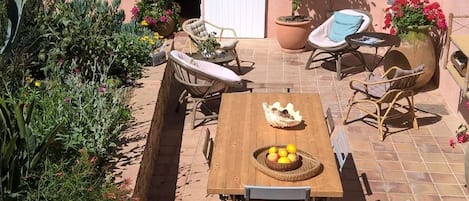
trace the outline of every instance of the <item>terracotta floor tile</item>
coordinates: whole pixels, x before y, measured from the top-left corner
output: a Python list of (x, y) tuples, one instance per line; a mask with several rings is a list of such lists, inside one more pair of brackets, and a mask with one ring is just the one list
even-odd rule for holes
[(452, 173), (450, 167), (445, 163), (425, 163), (429, 172), (432, 173)]
[(400, 160), (398, 158), (398, 155), (394, 152), (375, 152), (376, 156), (376, 160), (383, 160), (396, 161)]
[[(427, 194), (438, 195), (438, 191), (437, 193), (435, 186), (431, 183), (414, 183), (410, 185), (411, 187), (413, 193), (414, 191), (414, 194)], [(418, 199), (416, 200), (421, 200), (419, 199)]]
[(393, 170), (395, 171), (402, 170), (402, 168), (400, 162), (392, 161), (378, 161), (378, 163), (383, 172), (387, 171), (385, 170), (393, 171)]
[(398, 153), (398, 155), (401, 161), (405, 162), (409, 161), (414, 162), (418, 162), (423, 161), (420, 155), (415, 153)]
[(464, 161), (465, 160), (464, 158), (464, 154), (459, 154), (449, 153), (445, 153), (444, 155), (448, 162), (449, 163), (459, 163)]
[(425, 172), (414, 172), (406, 171), (405, 173), (409, 181), (409, 182), (414, 183), (431, 183), (432, 181), (429, 174)]
[(453, 184), (457, 184), (457, 182), (456, 178), (453, 174), (437, 173), (430, 173), (430, 175), (432, 178), (434, 183), (438, 183)]
[(421, 194), (417, 194), (415, 195), (414, 193), (414, 197), (415, 196), (417, 201), (443, 201), (441, 200), (439, 195), (435, 195)]
[(403, 162), (402, 165), (404, 170), (409, 171), (416, 171), (423, 172), (427, 171), (427, 169), (424, 163), (420, 162), (413, 162), (407, 161), (409, 162)]
[(446, 160), (444, 156), (442, 155), (444, 154), (438, 153), (421, 153), (421, 155), (424, 161), (427, 162), (446, 162)]
[(469, 200), (469, 199), (465, 197), (453, 196), (442, 196), (442, 200), (445, 201), (465, 201)]
[(390, 182), (386, 182), (386, 192), (391, 193), (412, 193), (410, 187), (408, 183)]
[(439, 153), (441, 152), (438, 145), (434, 144), (430, 144), (426, 143), (423, 144), (417, 143), (417, 147), (419, 151), (419, 152), (426, 153)]
[(384, 180), (388, 182), (405, 182), (407, 181), (406, 176), (406, 174), (402, 171), (387, 171), (383, 173)]
[(390, 201), (415, 201), (414, 196), (411, 194), (393, 193), (389, 193)]
[(450, 196), (459, 195), (464, 195), (463, 191), (462, 190), (460, 185), (456, 185), (440, 184), (435, 184), (441, 196), (442, 195)]
[(396, 143), (395, 141), (394, 145), (396, 149), (396, 152), (403, 153), (415, 153), (417, 152), (417, 148), (416, 147), (413, 143), (414, 142), (408, 143), (410, 142), (404, 143)]

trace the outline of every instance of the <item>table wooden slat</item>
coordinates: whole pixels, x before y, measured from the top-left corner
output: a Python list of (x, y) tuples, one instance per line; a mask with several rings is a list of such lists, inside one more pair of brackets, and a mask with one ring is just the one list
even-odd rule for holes
[[(333, 153), (321, 104), (319, 94), (281, 93), (227, 93), (222, 96), (217, 131), (208, 181), (207, 192), (211, 194), (243, 194), (243, 185), (293, 186), (311, 186), (311, 197), (343, 197), (343, 191), (335, 159)], [(318, 175), (308, 180), (293, 182), (280, 181), (258, 171), (251, 163), (249, 158), (252, 152), (260, 147), (276, 144), (286, 144), (289, 143), (296, 144), (298, 148), (317, 156), (324, 166), (324, 170)], [(262, 107), (262, 101), (271, 104), (278, 100), (284, 106), (290, 101), (303, 117), (304, 124), (297, 129), (280, 129), (271, 127), (266, 121)]]

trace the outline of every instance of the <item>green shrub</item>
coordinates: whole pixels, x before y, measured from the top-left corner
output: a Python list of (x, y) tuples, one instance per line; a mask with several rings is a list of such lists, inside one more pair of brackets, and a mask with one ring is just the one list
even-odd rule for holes
[(28, 193), (27, 201), (33, 201), (58, 200), (67, 201), (87, 200), (122, 201), (131, 200), (130, 196), (131, 190), (126, 182), (119, 186), (112, 183), (104, 174), (100, 173), (96, 167), (96, 157), (90, 157), (86, 150), (80, 150), (80, 158), (70, 163), (63, 161), (59, 163), (52, 163), (49, 161), (45, 161), (45, 171), (39, 176), (37, 188), (31, 188)]
[(55, 128), (50, 129), (47, 133), (43, 133), (43, 138), (40, 140), (35, 137), (34, 133), (31, 129), (33, 112), (35, 107), (34, 101), (27, 103), (17, 102), (12, 98), (6, 101), (0, 97), (0, 135), (1, 139), (0, 146), (0, 200), (18, 200), (24, 192), (24, 183), (23, 178), (28, 177), (36, 169), (48, 147), (54, 140), (56, 134), (62, 126), (62, 123), (50, 125)]
[(80, 72), (76, 72), (76, 74), (67, 76), (63, 81), (64, 82), (51, 80), (43, 85), (44, 90), (37, 97), (37, 103), (38, 109), (33, 116), (33, 120), (37, 122), (32, 128), (36, 133), (46, 133), (50, 125), (54, 125), (61, 121), (65, 122), (63, 131), (57, 134), (57, 141), (62, 144), (62, 148), (65, 153), (74, 154), (80, 149), (85, 148), (92, 154), (99, 157), (107, 157), (113, 154), (112, 149), (116, 147), (120, 132), (125, 124), (125, 121), (130, 118), (130, 112), (124, 103), (124, 97), (127, 91), (123, 88), (114, 88), (115, 79), (106, 80), (106, 75), (94, 75), (100, 77), (100, 81), (91, 81), (83, 79)]
[(44, 37), (41, 41), (41, 48), (38, 54), (38, 60), (43, 63), (46, 76), (65, 74), (72, 71), (69, 67), (75, 64), (78, 66), (86, 79), (91, 79), (93, 67), (110, 65), (109, 77), (117, 77), (127, 80), (129, 77), (134, 78), (141, 78), (141, 68), (149, 59), (149, 55), (151, 47), (139, 40), (136, 29), (125, 32), (121, 32), (124, 17), (123, 11), (118, 9), (121, 0), (114, 0), (111, 6), (107, 1), (97, 0), (52, 0), (45, 9), (43, 14), (39, 16), (37, 24), (40, 24), (39, 31)]

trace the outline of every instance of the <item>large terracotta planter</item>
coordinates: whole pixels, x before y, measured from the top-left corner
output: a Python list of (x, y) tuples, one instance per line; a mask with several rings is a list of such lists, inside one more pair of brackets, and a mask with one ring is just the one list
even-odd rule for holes
[(300, 52), (304, 51), (307, 42), (307, 38), (310, 32), (311, 32), (311, 28), (312, 20), (308, 19), (302, 22), (287, 22), (276, 19), (276, 27), (277, 39), (283, 51), (288, 52)]
[(175, 29), (175, 22), (172, 17), (168, 17), (166, 23), (159, 23), (156, 27), (152, 28), (153, 31), (158, 32), (158, 34), (162, 36), (167, 37), (173, 33)]
[(401, 38), (401, 45), (398, 47), (393, 47), (383, 60), (384, 69), (386, 70), (393, 66), (397, 66), (404, 69), (412, 69), (419, 66), (421, 64), (425, 65), (424, 73), (418, 79), (415, 88), (419, 88), (423, 86), (429, 82), (432, 78), (435, 72), (436, 66), (435, 52), (431, 37), (429, 35), (429, 27), (425, 27), (418, 29), (411, 29), (407, 35)]

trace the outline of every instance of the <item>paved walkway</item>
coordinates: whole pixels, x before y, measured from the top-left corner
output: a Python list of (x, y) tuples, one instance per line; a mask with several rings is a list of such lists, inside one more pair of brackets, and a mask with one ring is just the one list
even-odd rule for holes
[[(375, 124), (358, 121), (343, 126), (343, 116), (346, 112), (348, 99), (351, 94), (348, 84), (351, 78), (365, 79), (366, 73), (362, 72), (347, 76), (339, 81), (335, 79), (335, 72), (322, 67), (305, 70), (304, 65), (310, 52), (295, 54), (283, 53), (274, 39), (242, 39), (239, 44), (238, 52), (242, 61), (242, 78), (256, 82), (290, 82), (294, 84), (293, 92), (306, 93), (312, 92), (320, 94), (324, 109), (331, 108), (336, 125), (335, 131), (341, 130), (345, 132), (349, 148), (352, 153), (341, 176), (344, 190), (344, 200), (357, 201), (393, 200), (398, 201), (446, 201), (469, 200), (469, 194), (464, 185), (464, 147), (458, 144), (454, 149), (448, 146), (448, 139), (454, 136), (454, 131), (462, 120), (449, 110), (440, 93), (434, 86), (428, 86), (415, 96), (418, 120), (421, 129), (409, 129), (399, 126), (390, 128), (390, 134), (383, 142), (379, 141)], [(217, 121), (210, 121), (192, 130), (189, 126), (189, 117), (182, 112), (176, 113), (174, 109), (169, 108), (161, 144), (158, 169), (154, 172), (152, 199), (160, 201), (171, 200), (196, 201), (203, 200), (218, 200), (218, 196), (205, 194), (209, 169), (201, 150), (203, 134), (208, 127), (215, 138)], [(189, 52), (188, 44), (184, 35), (175, 38), (175, 49)], [(353, 109), (349, 119), (355, 119), (365, 115)], [(177, 91), (183, 90), (178, 86), (172, 101), (176, 102)], [(319, 66), (323, 62), (315, 62), (312, 66)], [(379, 66), (374, 72), (383, 73)], [(366, 52), (372, 52), (372, 49), (360, 49)], [(264, 89), (257, 92), (268, 91)]]

